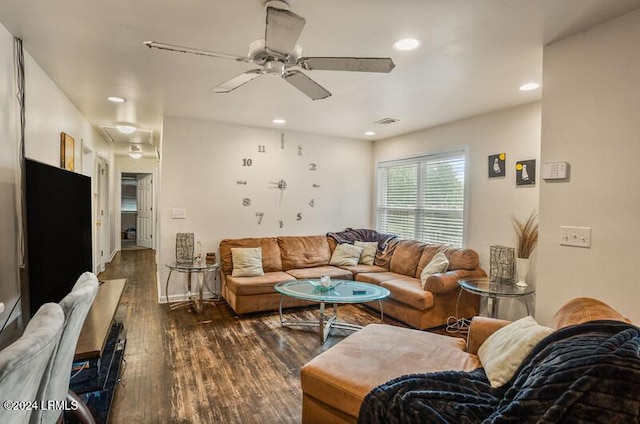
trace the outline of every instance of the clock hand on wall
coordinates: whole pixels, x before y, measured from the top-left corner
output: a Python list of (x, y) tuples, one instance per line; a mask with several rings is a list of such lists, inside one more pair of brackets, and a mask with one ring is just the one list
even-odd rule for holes
[(283, 179), (282, 179), (277, 182), (271, 182), (267, 183), (273, 185), (267, 188), (272, 188), (279, 189), (280, 191), (280, 196), (279, 205), (283, 204), (282, 203), (284, 190), (287, 188), (287, 184), (285, 180)]

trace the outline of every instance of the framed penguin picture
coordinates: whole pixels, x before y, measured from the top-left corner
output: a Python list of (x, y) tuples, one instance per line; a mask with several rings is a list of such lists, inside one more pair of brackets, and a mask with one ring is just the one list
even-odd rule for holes
[(501, 153), (488, 156), (488, 177), (491, 178), (504, 177), (506, 174), (505, 159), (506, 161), (506, 153)]
[(535, 185), (536, 177), (536, 159), (521, 161), (516, 162), (516, 185), (519, 186), (531, 185)]

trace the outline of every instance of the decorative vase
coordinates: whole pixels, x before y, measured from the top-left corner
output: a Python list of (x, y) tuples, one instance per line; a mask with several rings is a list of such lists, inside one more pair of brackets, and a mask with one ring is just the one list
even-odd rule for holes
[(526, 282), (529, 269), (530, 262), (530, 258), (516, 258), (516, 262), (517, 280), (516, 285), (522, 287), (527, 287), (527, 282)]

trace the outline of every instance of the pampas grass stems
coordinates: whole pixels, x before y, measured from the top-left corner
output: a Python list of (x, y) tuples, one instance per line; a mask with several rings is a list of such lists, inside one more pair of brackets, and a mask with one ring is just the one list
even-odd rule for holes
[(538, 241), (538, 228), (537, 215), (533, 213), (523, 222), (512, 216), (514, 228), (516, 232), (517, 241), (516, 252), (516, 256), (519, 258), (529, 258), (536, 246)]

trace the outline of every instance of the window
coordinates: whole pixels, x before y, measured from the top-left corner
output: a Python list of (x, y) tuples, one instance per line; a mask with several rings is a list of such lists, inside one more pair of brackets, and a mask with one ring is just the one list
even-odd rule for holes
[(377, 169), (377, 228), (380, 232), (396, 234), (403, 238), (419, 240), (425, 242), (451, 245), (459, 247), (463, 246), (465, 223), (465, 174), (466, 152), (462, 150), (447, 153), (428, 155), (395, 161), (379, 162)]

